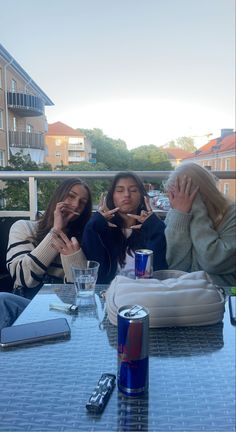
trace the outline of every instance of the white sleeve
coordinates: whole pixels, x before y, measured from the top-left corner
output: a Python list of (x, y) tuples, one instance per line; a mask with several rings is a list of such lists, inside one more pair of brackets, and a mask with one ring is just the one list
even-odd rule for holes
[(32, 226), (32, 222), (28, 221), (20, 220), (15, 223), (12, 226), (9, 233), (9, 239), (7, 253), (7, 267), (13, 279), (15, 288), (21, 286), (29, 288), (38, 286), (40, 284), (40, 280), (47, 271), (47, 269), (58, 253), (51, 245), (52, 234), (49, 232), (39, 245), (35, 246), (35, 241), (33, 237), (34, 232)]

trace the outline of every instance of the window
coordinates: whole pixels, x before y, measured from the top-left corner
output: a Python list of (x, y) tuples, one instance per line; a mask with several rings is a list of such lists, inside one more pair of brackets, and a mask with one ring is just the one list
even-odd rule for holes
[(61, 139), (56, 139), (55, 141), (55, 145), (58, 146), (62, 145), (61, 144)]
[(61, 153), (60, 152), (56, 152), (56, 157), (61, 157)]
[(226, 171), (230, 170), (230, 159), (228, 158), (226, 159), (225, 160), (225, 169)]
[(229, 195), (229, 184), (228, 183), (224, 183), (224, 195)]
[(11, 81), (11, 88), (12, 92), (16, 92), (17, 90), (17, 83), (13, 78)]
[(0, 67), (0, 88), (2, 88), (2, 70)]
[(0, 110), (0, 129), (3, 129), (3, 112), (4, 111)]
[(16, 117), (13, 117), (13, 131), (16, 131), (17, 129), (17, 121)]
[(26, 132), (31, 133), (33, 132), (33, 126), (29, 124), (27, 124), (26, 128)]
[(4, 153), (1, 149), (0, 151), (0, 166), (3, 167), (4, 165)]

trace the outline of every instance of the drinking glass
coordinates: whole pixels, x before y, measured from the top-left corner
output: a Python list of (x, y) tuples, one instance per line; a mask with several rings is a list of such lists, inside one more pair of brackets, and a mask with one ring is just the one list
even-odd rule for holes
[(98, 270), (100, 265), (98, 262), (94, 261), (87, 261), (86, 265), (82, 267), (80, 267), (72, 266), (72, 271), (73, 279), (78, 297), (85, 298), (86, 298), (90, 297), (94, 295), (96, 283), (98, 275)]

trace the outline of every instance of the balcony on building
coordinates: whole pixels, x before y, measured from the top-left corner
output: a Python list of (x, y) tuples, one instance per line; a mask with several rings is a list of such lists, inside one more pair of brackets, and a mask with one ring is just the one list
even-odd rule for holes
[(85, 151), (85, 147), (84, 143), (73, 143), (69, 142), (68, 147), (68, 151), (76, 151), (74, 152), (79, 151), (77, 152), (81, 151)]
[(95, 164), (97, 162), (96, 155), (97, 152), (95, 148), (92, 148), (91, 151), (88, 156), (89, 156), (89, 162), (93, 164)]
[(74, 155), (70, 155), (69, 153), (68, 158), (68, 162), (70, 163), (85, 162), (86, 162), (86, 158), (84, 156)]
[(44, 103), (43, 99), (38, 96), (33, 95), (25, 92), (19, 92), (7, 91), (7, 98), (8, 108), (13, 112), (19, 116), (24, 117), (29, 117), (40, 116), (44, 114)]
[(44, 150), (44, 134), (41, 132), (32, 132), (18, 131), (14, 131), (10, 130), (9, 133), (9, 144), (10, 148), (13, 147), (22, 149), (25, 148)]

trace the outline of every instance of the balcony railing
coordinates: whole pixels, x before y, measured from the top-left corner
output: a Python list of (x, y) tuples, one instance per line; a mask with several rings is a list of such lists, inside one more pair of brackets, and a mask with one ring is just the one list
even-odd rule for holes
[[(29, 185), (29, 211), (10, 211), (0, 210), (0, 217), (28, 217), (32, 220), (35, 220), (38, 211), (37, 188), (37, 179), (64, 179), (77, 176), (82, 179), (88, 179), (101, 180), (113, 178), (119, 171), (0, 171), (0, 181), (8, 180), (28, 179)], [(171, 171), (135, 171), (136, 174), (140, 176), (143, 180), (154, 181), (167, 179)], [(235, 171), (216, 171), (212, 173), (220, 179), (235, 179)]]
[(44, 114), (44, 103), (42, 99), (37, 96), (23, 92), (18, 92), (20, 91), (15, 92), (9, 91), (7, 93), (7, 98), (8, 108), (15, 112), (20, 116), (25, 117), (39, 116)]
[(87, 159), (83, 156), (79, 156), (71, 155), (69, 153), (68, 158), (68, 162), (74, 162), (72, 163), (81, 162), (85, 162), (86, 160)]
[(42, 133), (34, 133), (22, 131), (9, 131), (9, 143), (10, 147), (25, 148), (39, 149), (44, 150), (44, 134)]

